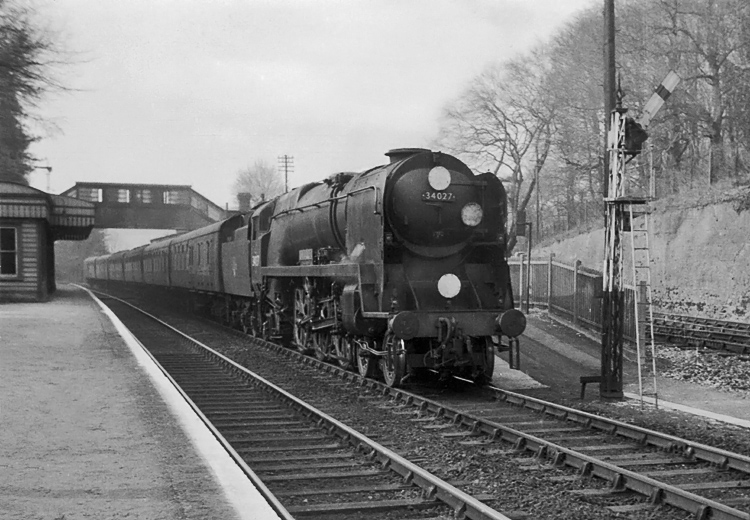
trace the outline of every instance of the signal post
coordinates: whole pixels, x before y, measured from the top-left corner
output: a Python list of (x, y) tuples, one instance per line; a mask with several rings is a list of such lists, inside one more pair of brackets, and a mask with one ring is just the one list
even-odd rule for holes
[(607, 398), (619, 398), (623, 396), (623, 310), (624, 302), (621, 236), (624, 219), (623, 181), (625, 161), (625, 114), (627, 109), (622, 109), (620, 99), (611, 114), (606, 153), (609, 159), (608, 192), (604, 198), (605, 208), (605, 240), (603, 282), (603, 320), (600, 395)]
[(626, 186), (626, 163), (639, 153), (648, 136), (645, 130), (654, 115), (663, 105), (681, 79), (676, 73), (670, 72), (646, 104), (642, 115), (638, 121), (626, 116), (627, 110), (622, 107), (622, 92), (618, 89), (617, 104), (611, 114), (605, 154), (608, 159), (608, 174), (605, 178), (607, 191), (604, 198), (605, 208), (605, 234), (603, 280), (603, 319), (600, 388), (600, 397), (618, 398), (623, 396), (623, 326), (624, 292), (621, 236), (630, 221), (626, 212), (628, 208), (638, 204), (648, 204), (648, 199), (628, 197)]

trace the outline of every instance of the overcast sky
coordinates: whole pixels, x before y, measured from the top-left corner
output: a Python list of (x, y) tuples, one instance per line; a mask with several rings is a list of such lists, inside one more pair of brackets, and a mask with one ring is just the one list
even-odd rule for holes
[[(58, 36), (74, 63), (61, 70), (59, 78), (74, 91), (45, 98), (39, 113), (59, 128), (33, 146), (32, 152), (52, 168), (51, 189), (58, 194), (78, 181), (184, 183), (221, 205), (235, 206), (230, 189), (238, 170), (261, 159), (275, 165), (280, 154), (293, 155), (295, 172), (290, 176), (290, 188), (341, 171), (358, 171), (386, 162), (384, 154), (390, 148), (425, 146), (436, 136), (441, 109), (491, 62), (510, 58), (551, 36), (572, 15), (597, 2), (591, 0), (35, 0), (39, 16)], [(46, 190), (45, 172), (36, 171), (31, 184)]]

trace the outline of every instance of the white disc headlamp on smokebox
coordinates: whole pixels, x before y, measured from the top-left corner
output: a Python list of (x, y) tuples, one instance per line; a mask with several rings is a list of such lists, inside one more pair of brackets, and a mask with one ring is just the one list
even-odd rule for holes
[(428, 182), (431, 188), (437, 191), (443, 191), (450, 185), (451, 179), (451, 173), (444, 167), (438, 166), (431, 169), (428, 174)]

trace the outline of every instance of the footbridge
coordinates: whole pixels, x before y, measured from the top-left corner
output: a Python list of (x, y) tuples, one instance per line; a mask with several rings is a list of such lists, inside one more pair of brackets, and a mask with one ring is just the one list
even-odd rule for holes
[(60, 195), (66, 196), (93, 203), (95, 207), (95, 227), (110, 229), (167, 229), (181, 231), (192, 230), (226, 218), (226, 211), (186, 185), (144, 184), (78, 182)]

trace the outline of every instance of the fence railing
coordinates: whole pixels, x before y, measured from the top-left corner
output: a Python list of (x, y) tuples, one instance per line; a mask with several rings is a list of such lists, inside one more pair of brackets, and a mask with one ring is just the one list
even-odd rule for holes
[[(602, 292), (603, 282), (602, 273), (582, 266), (578, 260), (571, 265), (556, 261), (552, 257), (545, 259), (529, 259), (525, 254), (508, 259), (516, 304), (519, 308), (525, 308), (529, 305), (547, 308), (548, 312), (579, 326), (598, 332), (602, 332)], [(636, 330), (635, 323), (634, 286), (625, 284), (624, 287), (623, 334), (626, 340), (635, 341)]]

